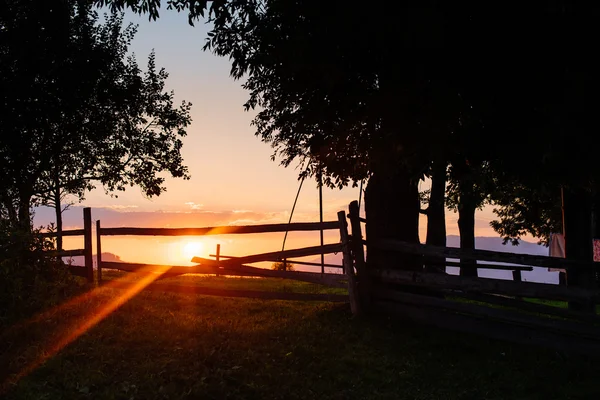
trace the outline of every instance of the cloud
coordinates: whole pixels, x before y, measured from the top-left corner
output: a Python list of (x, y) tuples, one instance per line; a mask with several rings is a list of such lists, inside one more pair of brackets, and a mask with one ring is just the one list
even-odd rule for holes
[(194, 202), (187, 202), (183, 204), (190, 206), (189, 207), (193, 210), (199, 210), (203, 208), (204, 206), (203, 204), (199, 204)]

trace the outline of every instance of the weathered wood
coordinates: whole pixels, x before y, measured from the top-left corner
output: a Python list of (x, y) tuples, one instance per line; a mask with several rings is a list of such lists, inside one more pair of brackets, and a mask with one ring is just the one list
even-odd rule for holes
[[(62, 232), (62, 236), (80, 236), (85, 234), (85, 230), (83, 229), (76, 229), (72, 230), (63, 230)], [(44, 232), (40, 234), (43, 237), (47, 237), (52, 238), (50, 237), (55, 237), (59, 234), (56, 232)]]
[[(296, 260), (292, 260), (288, 259), (286, 261), (291, 264), (305, 265), (310, 266), (316, 266), (320, 267), (322, 263), (310, 262)], [(325, 263), (324, 266), (330, 268), (343, 268), (343, 266), (341, 265), (331, 264)], [(220, 255), (220, 259), (224, 258), (227, 259), (233, 259), (237, 257), (233, 256)], [(210, 254), (209, 257), (216, 257), (216, 254)], [(278, 259), (274, 259), (272, 260), (266, 260), (269, 261), (281, 261)]]
[(101, 235), (127, 235), (150, 236), (196, 236), (211, 235), (234, 234), (269, 233), (275, 232), (298, 231), (314, 231), (334, 229), (339, 229), (339, 221), (329, 221), (324, 223), (312, 222), (291, 223), (256, 225), (234, 226), (225, 226), (194, 228), (141, 228), (131, 227), (101, 228)]
[[(288, 258), (308, 256), (321, 254), (321, 252), (327, 254), (342, 251), (342, 243), (335, 243), (322, 246), (316, 246), (297, 249), (293, 249), (282, 251), (272, 252), (246, 256), (236, 257), (235, 259), (231, 259), (220, 261), (220, 265), (224, 267), (228, 265), (245, 264), (268, 261), (288, 259)], [(197, 257), (193, 257), (191, 261), (201, 263), (205, 259)], [(207, 260), (213, 262), (215, 260)]]
[(299, 271), (280, 271), (248, 266), (238, 262), (234, 262), (238, 260), (227, 260), (227, 262), (222, 261), (219, 263), (213, 260), (196, 257), (194, 261), (206, 266), (218, 267), (222, 267), (225, 274), (228, 274), (233, 271), (251, 274), (255, 276), (281, 278), (291, 279), (335, 287), (346, 287), (345, 283), (342, 282), (343, 276), (339, 274), (327, 274)]
[(581, 337), (596, 338), (600, 341), (600, 327), (595, 327), (591, 325), (557, 319), (552, 319), (540, 317), (515, 311), (468, 303), (459, 302), (427, 296), (386, 289), (381, 289), (376, 292), (375, 296), (380, 299), (387, 300), (391, 300), (405, 304), (423, 307), (431, 307), (439, 310), (443, 310), (475, 315), (487, 319), (492, 319), (517, 325), (535, 328), (545, 329), (564, 334), (572, 334)]
[(100, 220), (96, 220), (96, 242), (97, 242), (96, 246), (97, 274), (97, 278), (98, 284), (102, 284), (102, 257), (101, 240), (101, 236), (100, 232), (101, 228), (101, 224)]
[(572, 288), (549, 284), (526, 282), (519, 282), (497, 279), (466, 277), (444, 274), (436, 274), (413, 271), (395, 270), (375, 270), (369, 272), (384, 282), (397, 283), (408, 285), (441, 289), (452, 289), (461, 290), (466, 292), (503, 294), (512, 296), (516, 296), (562, 300), (599, 298), (600, 292), (593, 290), (581, 288)]
[(93, 283), (94, 280), (93, 271), (92, 240), (92, 229), (91, 208), (87, 207), (83, 209), (84, 221), (84, 251), (85, 249), (84, 260), (85, 266), (87, 273), (87, 279), (89, 283)]
[(480, 317), (449, 312), (438, 309), (386, 301), (378, 301), (375, 305), (378, 311), (387, 314), (394, 314), (401, 318), (409, 319), (423, 324), (464, 333), (479, 335), (494, 339), (561, 350), (567, 352), (574, 352), (586, 355), (600, 355), (600, 341), (583, 337), (576, 337), (534, 328), (516, 325)]
[(577, 320), (590, 323), (600, 324), (600, 316), (591, 314), (587, 312), (574, 311), (563, 308), (533, 302), (500, 295), (453, 292), (447, 294), (447, 295), (490, 304), (522, 310), (527, 312), (531, 312), (553, 316)]
[(352, 235), (350, 238), (351, 253), (354, 258), (354, 262), (357, 272), (357, 285), (358, 295), (360, 298), (360, 305), (363, 311), (367, 310), (370, 302), (371, 286), (370, 277), (367, 273), (363, 244), (362, 233), (359, 214), (359, 207), (357, 201), (352, 201), (349, 205), (349, 215), (352, 231)]
[(251, 276), (281, 278), (292, 279), (311, 283), (322, 284), (328, 286), (344, 288), (345, 284), (341, 280), (340, 274), (325, 274), (295, 271), (277, 271), (247, 266), (243, 265), (231, 266), (227, 268), (219, 268), (217, 262), (213, 260), (201, 259), (204, 264), (193, 266), (169, 266), (153, 264), (110, 262), (103, 262), (103, 268), (108, 269), (113, 269), (132, 272), (155, 273), (165, 277), (175, 276), (185, 274), (217, 274), (235, 276)]
[[(221, 260), (220, 248), (220, 244), (217, 244), (216, 246), (216, 250), (215, 261), (218, 262)], [(219, 276), (219, 275), (218, 271), (216, 275)]]
[(373, 243), (369, 242), (371, 245), (384, 250), (397, 251), (412, 254), (428, 256), (441, 257), (509, 263), (515, 264), (553, 268), (564, 268), (570, 266), (585, 269), (591, 269), (600, 271), (600, 263), (571, 260), (560, 258), (511, 253), (499, 252), (484, 250), (462, 251), (457, 248), (426, 245), (415, 243), (410, 243), (388, 239), (384, 239)]
[(70, 257), (85, 256), (85, 249), (74, 249), (70, 250), (54, 251), (49, 251), (44, 253), (51, 257)]
[(357, 289), (352, 257), (350, 249), (349, 237), (347, 227), (346, 216), (344, 211), (338, 211), (338, 219), (340, 227), (340, 234), (342, 245), (344, 270), (346, 271), (346, 275), (348, 279), (348, 290), (352, 315), (360, 315), (362, 310), (361, 309), (360, 301)]
[[(491, 269), (496, 270), (519, 271), (533, 271), (533, 267), (529, 266), (513, 265), (487, 264), (477, 264), (477, 269)], [(444, 265), (450, 267), (461, 267), (461, 262), (456, 262), (450, 261), (440, 262), (433, 260), (426, 260), (423, 262), (432, 265)]]

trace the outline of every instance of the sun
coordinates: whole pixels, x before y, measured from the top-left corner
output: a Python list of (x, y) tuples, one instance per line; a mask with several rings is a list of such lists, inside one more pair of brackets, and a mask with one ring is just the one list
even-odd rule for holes
[(183, 247), (182, 252), (184, 257), (189, 261), (195, 256), (200, 256), (204, 246), (201, 242), (187, 242)]

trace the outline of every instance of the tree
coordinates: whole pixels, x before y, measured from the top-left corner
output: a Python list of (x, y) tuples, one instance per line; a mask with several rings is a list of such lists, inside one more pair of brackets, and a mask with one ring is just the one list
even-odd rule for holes
[[(135, 33), (134, 26), (122, 28), (122, 16), (113, 14), (100, 25), (97, 15), (87, 3), (65, 0), (51, 3), (32, 0), (20, 2), (11, 1), (0, 23), (2, 68), (0, 80), (4, 97), (0, 113), (0, 122), (3, 132), (0, 149), (0, 163), (9, 179), (1, 198), (13, 221), (26, 227), (30, 225), (29, 209), (32, 204), (46, 204), (56, 207), (57, 223), (60, 232), (62, 204), (66, 195), (73, 195), (80, 200), (98, 181), (109, 192), (125, 190), (126, 186), (139, 185), (147, 196), (159, 195), (165, 189), (163, 171), (174, 177), (189, 178), (180, 153), (185, 129), (191, 122), (189, 115), (190, 103), (183, 102), (178, 108), (173, 105), (173, 93), (164, 91), (167, 74), (164, 69), (156, 70), (154, 53), (149, 56), (147, 72), (142, 73), (134, 57), (127, 55), (128, 47)], [(23, 51), (23, 40), (29, 44), (28, 51)]]
[(294, 271), (295, 269), (293, 264), (289, 262), (285, 261), (280, 261), (272, 264), (271, 269), (277, 271)]
[[(415, 241), (418, 205), (415, 182), (434, 159), (430, 148), (448, 144), (440, 139), (452, 131), (447, 126), (460, 120), (465, 105), (475, 111), (473, 129), (457, 133), (458, 144), (445, 157), (457, 173), (455, 184), (464, 218), (465, 239), (472, 236), (471, 224), (479, 195), (473, 175), (482, 167), (489, 168), (488, 175), (511, 176), (515, 183), (524, 185), (534, 177), (548, 185), (557, 184), (566, 188), (566, 203), (571, 203), (574, 221), (586, 221), (578, 214), (590, 214), (588, 200), (598, 179), (595, 156), (598, 138), (589, 138), (584, 126), (592, 126), (593, 106), (588, 94), (597, 88), (596, 64), (572, 57), (548, 60), (529, 50), (544, 47), (566, 52), (574, 43), (592, 45), (594, 21), (589, 10), (561, 2), (520, 6), (518, 14), (512, 7), (491, 8), (482, 4), (419, 3), (397, 8), (394, 13), (383, 3), (371, 3), (367, 12), (360, 6), (331, 2), (235, 1), (206, 1), (178, 0), (167, 3), (179, 10), (190, 10), (190, 22), (209, 9), (209, 18), (214, 24), (207, 47), (231, 59), (234, 78), (247, 77), (244, 87), (251, 92), (247, 107), (262, 107), (255, 121), (258, 135), (274, 146), (286, 165), (298, 157), (323, 163), (329, 182), (340, 186), (359, 178), (370, 177), (365, 200), (370, 238), (389, 237)], [(118, 6), (128, 5), (157, 18), (156, 1), (112, 1)], [(441, 55), (438, 59), (424, 57), (424, 53)], [(515, 57), (516, 48), (529, 55)], [(463, 100), (459, 102), (452, 98), (459, 94)], [(377, 252), (368, 251), (371, 261)]]

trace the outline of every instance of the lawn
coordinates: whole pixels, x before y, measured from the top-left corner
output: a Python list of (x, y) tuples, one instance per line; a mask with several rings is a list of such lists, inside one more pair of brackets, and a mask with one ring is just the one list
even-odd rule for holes
[[(53, 347), (104, 306), (128, 291), (122, 289), (104, 288), (64, 307), (4, 331), (0, 336), (0, 379), (12, 378), (42, 355), (48, 359), (16, 382), (6, 386), (5, 398), (14, 399), (365, 399), (600, 399), (599, 361), (426, 328), (382, 318), (356, 319), (351, 316), (347, 305), (319, 302), (282, 301), (217, 297), (143, 290), (53, 356)], [(270, 290), (277, 284), (274, 280), (180, 277), (187, 284), (248, 287)]]

